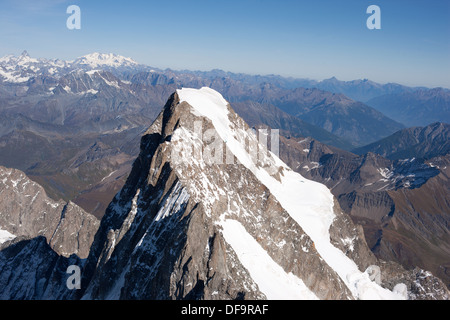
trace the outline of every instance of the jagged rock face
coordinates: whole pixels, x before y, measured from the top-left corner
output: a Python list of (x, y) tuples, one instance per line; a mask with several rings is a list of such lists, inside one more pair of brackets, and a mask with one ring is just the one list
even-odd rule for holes
[(15, 242), (4, 249), (0, 251), (0, 293), (0, 300), (51, 300), (56, 299), (61, 300), (70, 299), (74, 291), (67, 289), (66, 283), (68, 276), (66, 272), (69, 265), (82, 265), (83, 261), (75, 255), (73, 255), (67, 258), (59, 255), (49, 246), (45, 237), (40, 236), (35, 238)]
[[(16, 237), (26, 238), (45, 237), (51, 248), (58, 254), (68, 257), (73, 254), (77, 254), (81, 258), (87, 258), (93, 240), (99, 224), (98, 220), (71, 202), (67, 203), (61, 201), (57, 202), (48, 198), (43, 188), (31, 180), (22, 172), (18, 170), (0, 167), (0, 228), (7, 231)], [(3, 247), (7, 246), (6, 242)]]
[[(405, 298), (373, 283), (364, 270), (377, 261), (366, 245), (361, 227), (353, 225), (326, 188), (296, 175), (297, 183), (305, 185), (305, 189), (297, 190), (306, 194), (308, 188), (317, 188), (324, 203), (316, 202), (315, 196), (293, 210), (290, 204), (270, 182), (278, 181), (281, 187), (295, 174), (267, 151), (253, 162), (244, 156), (235, 142), (246, 140), (250, 149), (255, 138), (247, 133), (248, 126), (225, 103), (227, 119), (217, 123), (214, 115), (207, 116), (191, 105), (207, 96), (212, 100), (211, 109), (221, 96), (210, 89), (200, 89), (201, 96), (189, 96), (193, 92), (180, 90), (172, 96), (155, 122), (142, 138), (140, 154), (125, 185), (110, 204), (99, 228), (83, 271), (82, 288), (76, 298), (87, 299), (321, 299)], [(328, 217), (329, 223), (319, 230), (307, 218), (318, 219), (314, 215)], [(198, 134), (210, 130), (214, 132), (205, 139)], [(226, 145), (221, 153), (218, 142)], [(189, 104), (182, 96), (190, 97)]]

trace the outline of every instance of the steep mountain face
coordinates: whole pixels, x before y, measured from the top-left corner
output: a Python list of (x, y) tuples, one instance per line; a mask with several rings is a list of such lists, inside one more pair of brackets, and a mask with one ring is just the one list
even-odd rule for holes
[(450, 125), (445, 123), (437, 122), (424, 127), (415, 127), (402, 130), (386, 138), (364, 147), (353, 150), (356, 154), (363, 154), (369, 152), (374, 152), (392, 160), (420, 158), (430, 159), (437, 156), (446, 154), (450, 152)]
[(393, 218), (380, 228), (374, 231), (375, 236), (371, 244), (376, 255), (390, 260), (399, 261), (407, 267), (420, 266), (429, 270), (442, 279), (450, 288), (450, 275), (449, 271), (450, 265), (450, 234), (449, 230), (450, 220), (449, 208), (450, 198), (450, 155), (436, 157), (427, 162), (431, 166), (439, 170), (439, 174), (431, 178), (419, 188), (405, 188), (387, 191), (395, 206)]
[(94, 217), (71, 202), (55, 201), (47, 197), (43, 188), (31, 180), (22, 171), (0, 167), (0, 288), (0, 300), (17, 300), (70, 299), (74, 292), (66, 287), (68, 267), (72, 265), (80, 266), (84, 264), (100, 222)]
[(44, 237), (49, 245), (57, 254), (68, 257), (73, 254), (86, 259), (95, 234), (100, 222), (93, 216), (87, 213), (73, 203), (57, 202), (48, 198), (43, 188), (31, 180), (22, 171), (0, 167), (0, 228), (10, 234), (9, 240), (28, 238)]
[[(194, 135), (193, 124), (198, 121), (205, 126), (213, 128), (217, 124), (202, 116), (185, 101), (181, 102), (178, 95), (174, 95), (164, 110), (143, 138), (141, 153), (125, 186), (110, 206), (97, 236), (86, 267), (98, 266), (85, 293), (85, 298), (139, 298), (162, 299), (173, 298), (232, 299), (245, 298), (250, 299), (261, 298), (271, 294), (275, 297), (289, 293), (296, 295), (290, 298), (311, 298), (316, 296), (295, 276), (287, 274), (262, 248), (277, 240), (283, 245), (283, 238), (280, 234), (278, 239), (271, 239), (270, 230), (264, 216), (283, 214), (285, 220), (279, 218), (271, 228), (283, 230), (293, 222), (270, 192), (253, 175), (251, 171), (243, 166), (206, 164), (203, 159), (184, 157), (184, 149), (175, 150), (191, 143), (203, 145), (201, 138)], [(323, 275), (309, 280), (312, 287), (323, 288), (323, 297), (347, 298), (351, 296), (330, 268), (321, 262), (317, 255), (307, 256), (307, 252), (314, 252), (311, 239), (301, 231), (302, 239), (294, 240), (294, 252), (304, 246), (303, 256), (323, 271)], [(294, 283), (288, 292), (278, 291), (269, 275), (266, 284), (262, 283), (261, 275), (252, 276), (259, 258), (266, 268), (273, 268), (274, 276), (287, 285), (291, 276)], [(236, 245), (236, 235), (249, 238), (248, 248), (234, 248), (245, 251), (255, 246), (262, 253), (249, 262), (248, 271), (239, 259), (240, 251), (233, 250), (232, 244)], [(201, 99), (206, 97), (212, 112), (220, 112), (219, 116), (227, 115), (227, 106), (220, 97), (211, 91), (204, 91), (194, 96)], [(250, 191), (241, 195), (233, 189), (231, 181), (237, 182)], [(241, 223), (245, 222), (255, 235), (251, 237)], [(290, 269), (299, 274), (299, 266), (294, 262)], [(286, 256), (276, 258), (285, 260), (282, 264), (292, 264)], [(223, 237), (225, 232), (230, 236), (231, 244)], [(229, 144), (236, 137), (229, 136)], [(222, 105), (214, 105), (217, 99)], [(179, 157), (172, 158), (179, 151)], [(271, 250), (278, 248), (272, 244)], [(141, 282), (144, 273), (146, 280)], [(244, 220), (238, 223), (240, 216)]]
[[(274, 155), (263, 148), (259, 156), (252, 157), (252, 146), (258, 148), (257, 138), (241, 118), (237, 116), (220, 94), (208, 88), (178, 90), (170, 99), (162, 112), (142, 138), (140, 154), (125, 185), (110, 204), (96, 236), (83, 271), (82, 289), (76, 297), (85, 299), (330, 299), (405, 298), (407, 288), (410, 298), (425, 298), (418, 285), (422, 278), (436, 283), (438, 289), (433, 291), (434, 298), (446, 298), (448, 293), (441, 282), (420, 270), (406, 271), (394, 264), (378, 262), (366, 245), (361, 229), (357, 227), (340, 211), (339, 206), (325, 186), (305, 179), (290, 169)], [(369, 265), (379, 264), (382, 270), (384, 288), (369, 279)]]
[(32, 239), (18, 239), (0, 251), (0, 285), (2, 289), (0, 292), (0, 300), (66, 300), (71, 298), (73, 291), (68, 289), (66, 283), (68, 279), (67, 269), (73, 265), (82, 266), (84, 261), (74, 254), (69, 257), (59, 256), (49, 245), (45, 237), (40, 236)]
[(433, 89), (422, 89), (398, 93), (394, 93), (375, 97), (367, 102), (367, 104), (377, 109), (391, 118), (404, 124), (409, 127), (416, 126), (426, 126), (437, 121), (450, 123), (450, 90), (441, 88), (435, 88)]
[(393, 133), (404, 126), (392, 120), (370, 107), (362, 103), (350, 99), (340, 94), (335, 94), (315, 89), (308, 89), (298, 88), (288, 95), (284, 96), (276, 105), (283, 110), (308, 122), (318, 126), (342, 138), (353, 141), (355, 145), (362, 145), (370, 141), (375, 141), (383, 137), (389, 132)]

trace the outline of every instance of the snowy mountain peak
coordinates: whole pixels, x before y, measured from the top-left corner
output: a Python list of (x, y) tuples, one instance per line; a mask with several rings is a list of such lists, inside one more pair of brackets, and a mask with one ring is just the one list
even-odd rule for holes
[(86, 71), (95, 69), (113, 72), (119, 72), (125, 70), (135, 70), (144, 67), (132, 59), (111, 53), (105, 54), (96, 52), (81, 57), (73, 61), (66, 61), (57, 59), (53, 60), (32, 58), (25, 49), (20, 56), (8, 55), (0, 58), (0, 80), (11, 83), (24, 83), (33, 77), (43, 76), (52, 76), (58, 79), (65, 75), (78, 70)]
[(136, 66), (140, 64), (130, 58), (125, 57), (111, 53), (107, 54), (95, 52), (90, 54), (80, 57), (74, 61), (74, 65), (86, 65), (93, 68), (96, 68), (104, 66), (113, 67), (127, 67)]
[(33, 58), (32, 59), (26, 50), (24, 51), (23, 51), (21, 55), (17, 56), (11, 55), (7, 55), (1, 58), (0, 59), (0, 65), (5, 65), (10, 67), (11, 68), (17, 65), (21, 66), (28, 65), (33, 63), (37, 63), (41, 62), (40, 60)]

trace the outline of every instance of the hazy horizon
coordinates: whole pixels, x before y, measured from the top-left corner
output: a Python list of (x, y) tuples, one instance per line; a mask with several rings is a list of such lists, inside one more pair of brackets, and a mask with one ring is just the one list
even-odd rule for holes
[[(204, 0), (160, 2), (154, 1), (137, 1), (119, 2), (48, 0), (37, 2), (29, 0), (4, 0), (0, 5), (0, 56), (11, 54), (19, 55), (25, 49), (32, 57), (53, 58), (72, 60), (92, 52), (113, 53), (132, 58), (140, 63), (162, 69), (201, 71), (220, 69), (228, 72), (258, 75), (272, 75), (320, 81), (334, 77), (343, 81), (366, 79), (382, 84), (395, 83), (415, 87), (437, 87), (450, 88), (450, 2), (432, 2), (420, 0), (377, 1), (349, 0), (337, 3), (331, 0), (311, 1), (291, 1), (253, 0), (218, 3)], [(70, 30), (66, 27), (67, 7), (73, 4), (81, 8), (81, 30)], [(366, 13), (367, 6), (377, 4), (381, 9), (381, 30), (369, 30), (365, 24), (370, 15)]]

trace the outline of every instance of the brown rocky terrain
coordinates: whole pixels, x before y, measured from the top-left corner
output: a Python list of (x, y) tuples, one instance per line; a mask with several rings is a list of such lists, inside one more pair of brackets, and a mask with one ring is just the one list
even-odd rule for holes
[[(82, 258), (87, 258), (95, 234), (100, 222), (93, 216), (71, 202), (55, 201), (49, 198), (42, 187), (28, 178), (24, 173), (16, 169), (8, 169), (0, 166), (0, 229), (5, 230), (14, 235), (17, 239), (11, 241), (35, 238), (39, 236), (44, 237), (51, 248), (60, 255), (68, 257), (75, 254)], [(11, 244), (4, 243), (3, 247)]]
[(449, 209), (450, 199), (448, 163), (450, 155), (438, 156), (428, 160), (393, 161), (372, 153), (360, 156), (324, 145), (311, 138), (299, 139), (287, 139), (281, 136), (280, 157), (293, 168), (304, 176), (327, 185), (338, 200), (342, 209), (351, 216), (354, 222), (363, 226), (367, 243), (377, 257), (387, 261), (397, 261), (407, 268), (413, 268), (417, 266), (430, 271), (450, 285), (448, 270), (450, 252), (448, 247), (450, 232), (449, 228), (450, 214)]

